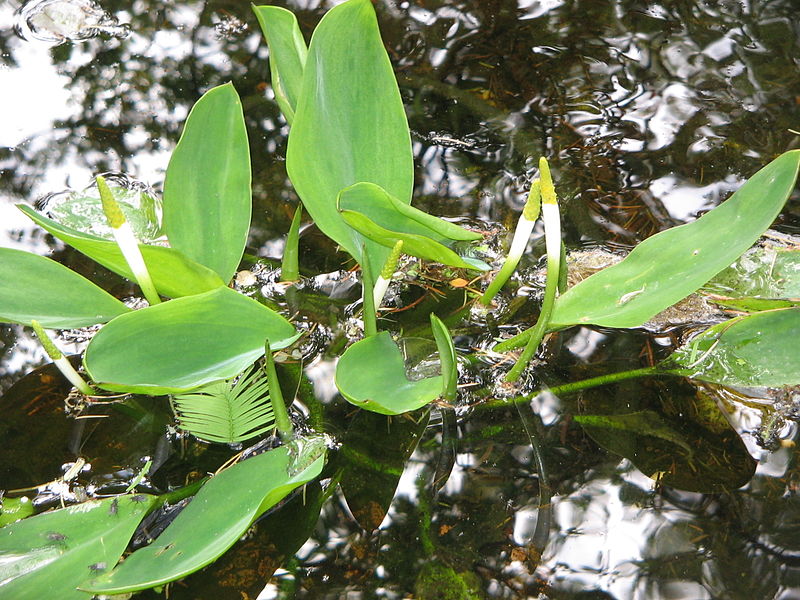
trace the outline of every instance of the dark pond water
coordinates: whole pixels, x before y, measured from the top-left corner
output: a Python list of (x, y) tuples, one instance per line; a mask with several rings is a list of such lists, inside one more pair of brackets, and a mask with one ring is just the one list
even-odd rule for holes
[[(335, 359), (346, 339), (348, 306), (358, 299), (358, 287), (327, 277), (282, 303), (299, 321), (326, 326), (307, 352), (298, 406), (344, 445), (334, 465), (356, 456), (338, 488), (327, 478), (270, 515), (215, 565), (169, 588), (169, 598), (615, 598), (714, 599), (800, 598), (800, 468), (793, 446), (797, 427), (789, 420), (777, 424), (768, 450), (758, 443), (761, 412), (771, 399), (651, 377), (561, 397), (546, 393), (513, 408), (482, 410), (478, 405), (493, 395), (499, 359), (479, 352), (499, 330), (474, 314), (450, 321), (463, 362), (459, 410), (438, 409), (392, 420), (351, 410), (331, 384)], [(715, 205), (774, 156), (798, 145), (800, 122), (800, 34), (796, 0), (643, 2), (591, 0), (380, 1), (374, 3), (407, 109), (417, 166), (415, 205), (439, 216), (464, 217), (498, 233), (513, 227), (540, 154), (550, 158), (564, 203), (567, 248), (624, 250), (655, 232), (692, 219)], [(0, 5), (0, 245), (50, 255), (125, 297), (133, 288), (62, 246), (26, 220), (13, 203), (33, 203), (50, 193), (87, 186), (95, 173), (118, 172), (158, 189), (189, 107), (210, 87), (232, 80), (244, 102), (253, 159), (255, 208), (248, 252), (255, 257), (278, 258), (297, 200), (284, 171), (287, 129), (269, 87), (267, 52), (247, 1), (178, 2), (105, 0), (102, 7), (131, 30), (107, 23), (104, 34), (61, 44), (34, 30), (14, 33), (16, 2)], [(154, 492), (182, 484), (196, 472), (215, 471), (233, 452), (163, 435), (169, 418), (166, 402), (141, 399), (152, 416), (132, 429), (119, 413), (104, 420), (74, 420), (63, 415), (63, 397), (49, 371), (12, 385), (46, 360), (29, 330), (4, 324), (0, 328), (0, 387), (3, 418), (0, 489), (24, 488), (52, 480), (80, 455), (92, 464), (74, 483), (97, 493), (114, 491), (148, 455), (166, 459), (151, 478)], [(652, 364), (703, 323), (693, 320), (646, 331), (571, 329), (550, 341), (528, 386), (533, 389)], [(665, 414), (709, 453), (692, 468), (670, 444), (591, 437), (571, 417), (587, 407), (642, 407)], [(466, 293), (449, 285), (447, 275), (431, 269), (400, 296), (416, 309), (392, 314), (383, 326), (425, 338), (414, 352), (423, 357), (434, 347), (420, 326), (430, 311), (449, 318), (462, 308)], [(301, 269), (307, 274), (334, 273), (350, 265), (312, 226), (303, 232)], [(307, 36), (329, 3), (297, 1), (280, 4), (295, 11)], [(774, 226), (781, 232), (800, 234), (800, 209), (795, 196)], [(531, 283), (544, 246), (538, 234), (522, 271)], [(633, 464), (652, 472), (678, 470), (673, 486), (656, 484)], [(536, 310), (528, 302), (512, 323), (527, 324)], [(79, 352), (82, 343), (61, 339), (65, 350)], [(298, 366), (283, 369), (297, 381)], [(59, 498), (41, 496), (43, 507)]]

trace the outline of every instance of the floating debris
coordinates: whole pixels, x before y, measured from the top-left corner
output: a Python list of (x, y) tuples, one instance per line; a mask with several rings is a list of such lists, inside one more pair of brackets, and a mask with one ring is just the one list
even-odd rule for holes
[(130, 25), (120, 24), (117, 18), (113, 16), (92, 0), (31, 0), (25, 4), (16, 13), (15, 32), (24, 39), (32, 39), (59, 44), (69, 41), (79, 41), (101, 36), (113, 37), (123, 39), (130, 35)]

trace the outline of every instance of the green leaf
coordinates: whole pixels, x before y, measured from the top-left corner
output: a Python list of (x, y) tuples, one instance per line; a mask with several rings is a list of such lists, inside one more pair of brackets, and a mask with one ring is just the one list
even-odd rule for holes
[(85, 600), (88, 596), (76, 588), (115, 564), (121, 556), (140, 521), (157, 501), (156, 496), (144, 495), (126, 496), (88, 502), (40, 514), (0, 528), (0, 596), (20, 600), (49, 598)]
[(592, 324), (623, 328), (638, 327), (661, 311), (689, 295), (730, 264), (757, 240), (776, 218), (794, 187), (800, 160), (800, 150), (793, 150), (780, 156), (755, 174), (729, 199), (694, 222), (662, 232), (643, 241), (622, 261), (595, 274), (579, 283), (558, 298), (551, 320), (551, 329), (557, 329), (576, 324)]
[(293, 121), (301, 88), (303, 74), (308, 51), (294, 14), (283, 8), (275, 6), (252, 6), (269, 48), (269, 56), (272, 86), (276, 100), (290, 126)]
[(760, 312), (715, 325), (696, 337), (686, 346), (678, 350), (660, 364), (660, 368), (673, 374), (730, 386), (761, 386), (774, 387), (800, 385), (800, 363), (797, 350), (797, 338), (800, 334), (800, 307)]
[(457, 384), (458, 370), (456, 350), (450, 333), (443, 321), (434, 314), (430, 313), (430, 320), (433, 333), (439, 353), (441, 366), (441, 373), (443, 381), (442, 396), (446, 401), (451, 403), (455, 401), (457, 393)]
[[(403, 203), (409, 204), (413, 187), (413, 163), (410, 136), (402, 101), (392, 68), (381, 39), (374, 10), (369, 0), (349, 0), (330, 10), (323, 18), (313, 34), (303, 75), (302, 90), (289, 137), (287, 153), (287, 171), (307, 210), (321, 230), (361, 262), (363, 239), (345, 223), (335, 206), (339, 191), (358, 182), (376, 183)], [(379, 273), (390, 250), (368, 240), (367, 253), (374, 273)]]
[(232, 377), (264, 354), (264, 340), (268, 337), (274, 349), (281, 349), (292, 343), (298, 336), (291, 324), (282, 317), (254, 300), (224, 286), (206, 293), (182, 298), (127, 314), (114, 320), (98, 332), (89, 344), (84, 357), (85, 369), (99, 386), (109, 390), (155, 394), (181, 392), (213, 381)]
[(442, 377), (438, 376), (411, 381), (407, 378), (402, 354), (389, 333), (384, 331), (355, 343), (344, 352), (337, 365), (335, 376), (336, 386), (345, 398), (354, 405), (382, 414), (395, 415), (414, 410), (426, 405), (438, 397), (443, 389)]
[[(187, 258), (175, 249), (140, 244), (139, 246), (150, 274), (159, 293), (172, 298), (205, 292), (224, 285), (222, 279), (213, 271)], [(53, 235), (105, 267), (135, 282), (134, 276), (116, 242), (107, 240), (69, 228), (41, 215), (27, 205), (17, 204), (18, 208), (36, 223)]]
[(163, 207), (163, 224), (171, 246), (195, 261), (212, 269), (226, 282), (230, 280), (240, 263), (248, 237), (251, 215), (251, 178), (249, 148), (241, 102), (231, 83), (213, 88), (204, 94), (192, 108), (185, 124), (183, 132), (170, 160), (165, 177)]
[(376, 184), (361, 182), (340, 191), (338, 198), (338, 205), (340, 210), (354, 211), (363, 214), (380, 226), (396, 232), (425, 236), (441, 244), (450, 246), (454, 241), (471, 241), (480, 240), (483, 236), (479, 233), (472, 232), (399, 201)]
[(380, 226), (362, 213), (343, 209), (340, 214), (346, 223), (365, 237), (389, 249), (393, 248), (398, 240), (403, 240), (402, 250), (405, 254), (455, 267), (476, 270), (489, 270), (488, 266), (481, 261), (475, 259), (463, 258), (447, 247), (426, 236), (422, 235), (392, 231)]
[(111, 572), (80, 588), (93, 593), (114, 594), (133, 592), (160, 585), (183, 577), (213, 562), (234, 544), (247, 530), (256, 518), (281, 500), (294, 489), (318, 476), (324, 463), (325, 447), (314, 443), (311, 454), (302, 457), (302, 467), (297, 468), (298, 460), (285, 445), (240, 462), (211, 478), (168, 528), (150, 545), (135, 552)]
[(229, 444), (242, 442), (274, 429), (275, 417), (269, 395), (269, 390), (266, 373), (255, 365), (247, 372), (240, 374), (237, 378), (208, 384), (190, 392), (173, 396), (172, 401), (179, 427), (199, 438), (209, 441)]
[(45, 328), (73, 328), (103, 323), (129, 311), (124, 304), (85, 278), (51, 259), (15, 249), (0, 248), (0, 321), (30, 325), (32, 319), (38, 320)]

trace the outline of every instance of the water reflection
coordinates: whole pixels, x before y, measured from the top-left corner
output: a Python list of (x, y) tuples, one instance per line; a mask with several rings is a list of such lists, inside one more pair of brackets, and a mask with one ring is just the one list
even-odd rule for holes
[[(556, 169), (567, 204), (567, 244), (632, 243), (711, 207), (770, 158), (798, 143), (800, 58), (794, 1), (640, 4), (630, 2), (465, 0), (377, 3), (382, 31), (399, 77), (413, 133), (417, 206), (445, 216), (470, 216), (508, 225), (517, 216), (537, 155), (547, 153)], [(421, 596), (424, 561), (448, 567), (470, 591), (475, 581), (486, 596), (500, 598), (791, 598), (800, 594), (797, 499), (800, 479), (795, 453), (787, 447), (769, 455), (752, 441), (759, 414), (739, 406), (739, 430), (761, 462), (754, 478), (739, 490), (706, 495), (657, 488), (628, 461), (603, 450), (569, 417), (588, 396), (575, 399), (537, 398), (533, 409), (543, 423), (534, 428), (553, 493), (549, 508), (541, 505), (542, 489), (529, 423), (515, 411), (460, 415), (453, 475), (433, 501), (429, 494), (440, 459), (440, 420), (435, 414), (403, 476), (388, 515), (363, 501), (357, 516), (344, 492), (325, 504), (308, 542), (300, 541), (262, 597), (343, 598)], [(189, 107), (207, 88), (232, 79), (243, 99), (251, 139), (256, 203), (250, 250), (262, 256), (279, 247), (298, 200), (287, 182), (283, 160), (287, 129), (269, 92), (265, 49), (247, 3), (106, 1), (101, 10), (130, 23), (130, 35), (82, 36), (99, 21), (70, 21), (44, 12), (28, 29), (61, 44), (51, 48), (0, 30), (1, 87), (15, 91), (0, 98), (0, 219), (4, 246), (26, 247), (43, 254), (61, 247), (26, 224), (13, 206), (89, 180), (96, 172), (119, 171), (158, 187)], [(609, 373), (649, 353), (663, 356), (669, 344), (587, 330), (566, 337), (552, 385), (567, 371), (573, 377), (599, 365)], [(0, 371), (3, 390), (45, 357), (21, 327), (1, 326)], [(321, 401), (331, 406), (330, 428), (343, 434), (351, 422), (330, 388), (332, 361), (323, 355), (308, 370)], [(252, 569), (257, 576), (221, 578), (219, 598), (259, 594), (271, 572), (264, 560)], [(309, 231), (302, 249), (308, 267), (333, 272), (340, 267), (331, 244)], [(648, 381), (628, 391), (606, 391), (612, 403), (679, 394)], [(289, 2), (307, 35), (322, 13), (319, 2)], [(332, 315), (339, 309), (331, 297), (304, 295), (294, 305), (305, 317), (323, 304)], [(785, 210), (780, 225), (790, 231), (800, 227), (796, 205)], [(551, 519), (545, 545), (537, 533), (545, 508)], [(173, 597), (196, 597), (197, 593), (191, 579)], [(369, 517), (382, 525), (372, 534), (361, 529)], [(321, 344), (309, 350), (309, 359), (322, 354)], [(5, 5), (0, 14), (11, 23), (11, 8)], [(783, 438), (796, 435), (788, 425)]]

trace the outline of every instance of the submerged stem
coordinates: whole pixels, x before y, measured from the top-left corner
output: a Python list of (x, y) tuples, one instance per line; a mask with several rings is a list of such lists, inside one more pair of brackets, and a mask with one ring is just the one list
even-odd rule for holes
[(286, 442), (293, 437), (293, 428), (281, 389), (274, 362), (274, 358), (271, 350), (269, 340), (265, 340), (265, 371), (267, 376), (271, 402), (275, 419), (276, 428), (282, 440)]
[(102, 176), (97, 176), (96, 180), (104, 212), (111, 228), (115, 239), (139, 286), (150, 305), (159, 304), (161, 300), (151, 278), (133, 232), (113, 194)]

